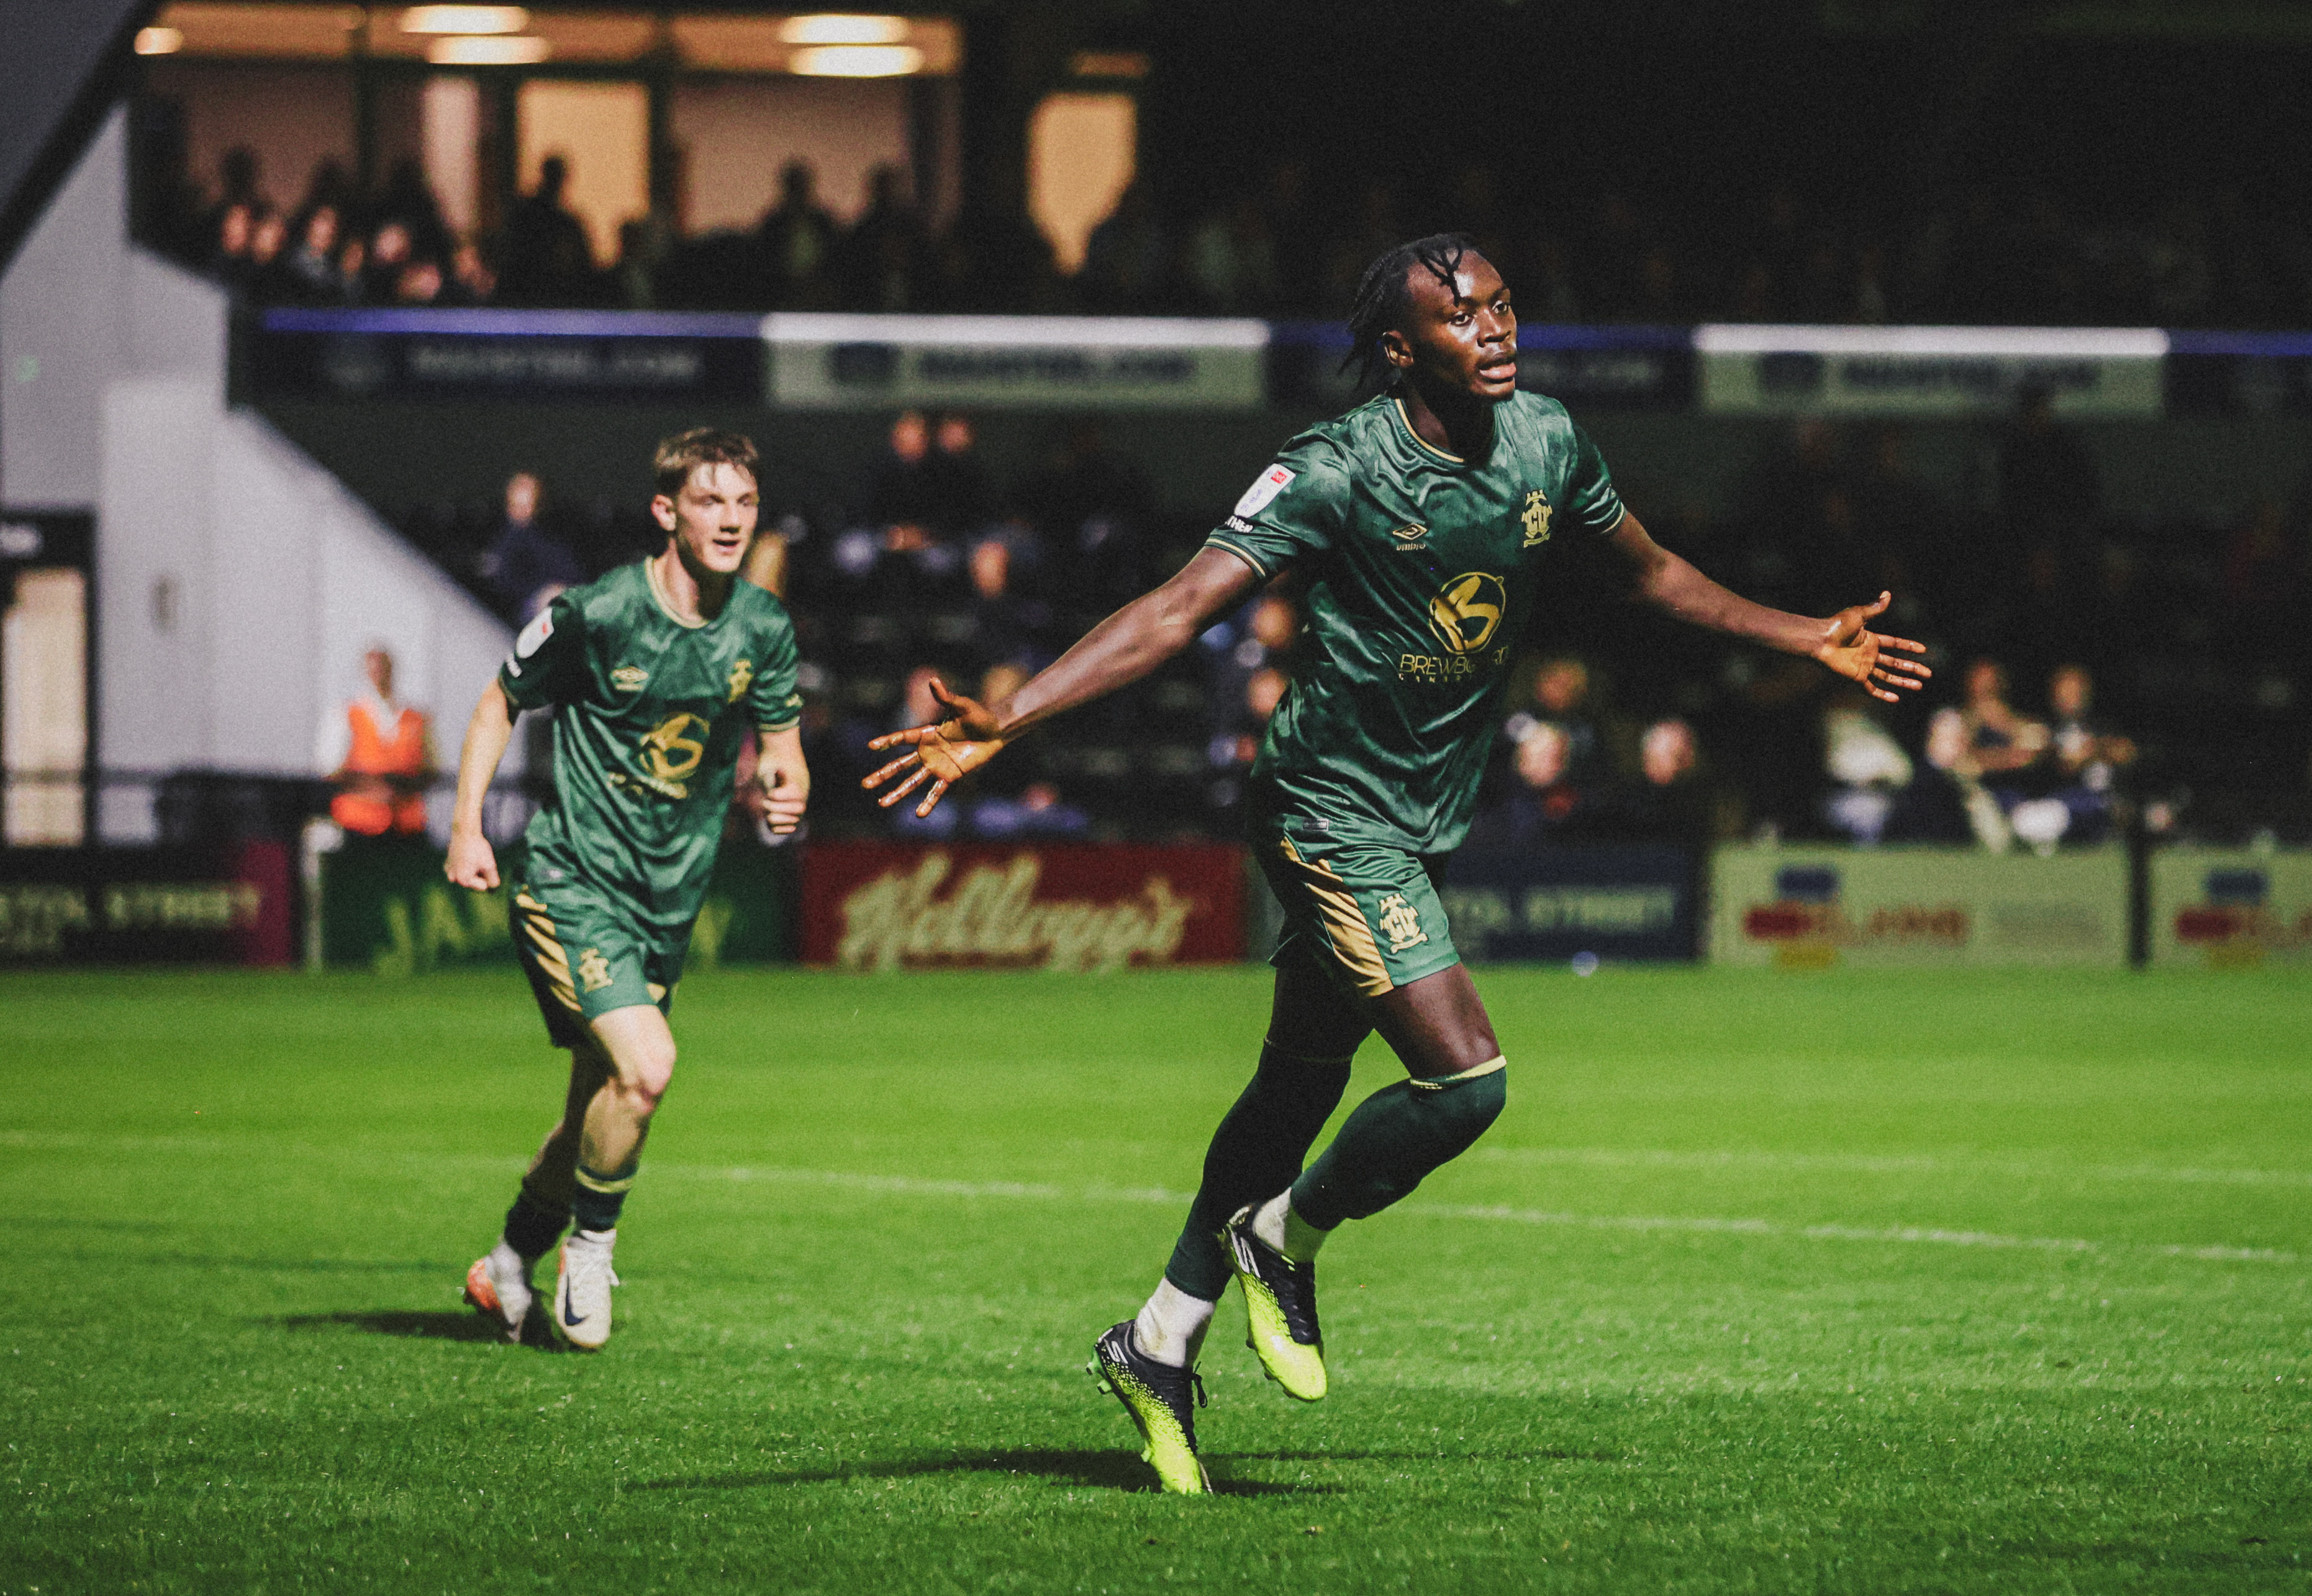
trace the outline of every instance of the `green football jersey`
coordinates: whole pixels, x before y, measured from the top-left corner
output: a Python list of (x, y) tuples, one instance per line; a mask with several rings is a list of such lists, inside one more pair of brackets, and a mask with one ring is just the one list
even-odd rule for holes
[(1292, 566), (1306, 589), (1303, 662), (1270, 723), (1251, 774), (1250, 802), (1260, 811), (1323, 837), (1436, 854), (1456, 846), (1466, 833), (1494, 731), (1493, 715), (1506, 668), (1531, 616), (1553, 539), (1611, 534), (1625, 513), (1600, 456), (1557, 401), (1521, 390), (1494, 408), (1494, 439), (1487, 459), (1461, 460), (1419, 439), (1397, 399), (1387, 393), (1293, 439), (1207, 541), (1248, 561), (1265, 578)]
[(637, 562), (558, 596), (521, 633), (497, 680), (518, 709), (556, 707), (553, 741), (554, 796), (528, 827), (530, 880), (549, 889), (559, 881), (586, 885), (631, 907), (644, 926), (671, 936), (686, 934), (697, 914), (732, 798), (735, 766), (747, 727), (781, 731), (799, 719), (794, 631), (779, 599), (741, 580), (717, 618), (696, 627), (676, 619), (659, 594), (648, 562)]

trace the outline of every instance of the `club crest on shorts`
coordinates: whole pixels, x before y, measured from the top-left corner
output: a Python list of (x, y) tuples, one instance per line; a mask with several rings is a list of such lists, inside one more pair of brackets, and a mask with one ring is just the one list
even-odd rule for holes
[(1244, 494), (1237, 503), (1233, 513), (1239, 518), (1250, 518), (1269, 504), (1296, 476), (1295, 472), (1279, 463), (1269, 467)]
[(1427, 934), (1422, 929), (1418, 915), (1402, 893), (1392, 893), (1380, 900), (1379, 905), (1378, 927), (1389, 940), (1389, 951), (1400, 952), (1428, 941)]
[(597, 948), (589, 947), (583, 951), (576, 965), (576, 971), (582, 990), (591, 993), (609, 987), (612, 984), (613, 978), (608, 960)]
[(1529, 548), (1546, 542), (1550, 537), (1550, 523), (1554, 509), (1540, 489), (1531, 489), (1527, 492), (1520, 521), (1523, 531), (1521, 548)]

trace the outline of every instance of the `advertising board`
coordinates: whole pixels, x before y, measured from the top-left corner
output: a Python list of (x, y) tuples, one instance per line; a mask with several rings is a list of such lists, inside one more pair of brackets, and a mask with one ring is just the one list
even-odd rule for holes
[(243, 370), (256, 397), (354, 399), (518, 398), (587, 400), (677, 399), (747, 404), (759, 403), (764, 390), (765, 352), (756, 316), (740, 314), (472, 310), (327, 310), (269, 309), (245, 336)]
[(780, 408), (826, 409), (950, 406), (1121, 409), (1252, 409), (1265, 403), (1267, 325), (1257, 320), (1115, 317), (899, 316), (794, 312), (764, 317), (760, 335), (770, 348), (769, 400)]
[(2155, 966), (2213, 969), (2253, 968), (2268, 963), (2312, 964), (2312, 850), (2226, 850), (2179, 847), (2154, 852), (2150, 862), (2150, 960)]
[(2125, 851), (2118, 846), (2040, 856), (1936, 847), (1858, 849), (1742, 846), (1719, 848), (1712, 857), (1710, 957), (1713, 962), (1790, 968), (2051, 965), (2123, 966), (2128, 955), (2128, 881)]
[(2011, 412), (2027, 385), (2046, 388), (2059, 415), (2089, 417), (2156, 417), (2163, 413), (2168, 334), (2158, 329), (1711, 325), (1694, 329), (1699, 408), (1717, 415), (1952, 417)]
[(0, 964), (197, 962), (276, 966), (291, 962), (294, 907), (288, 850), (278, 842), (258, 841), (223, 850), (119, 848), (0, 848)]
[(1457, 946), (1469, 963), (1566, 960), (1585, 952), (1607, 960), (1691, 960), (1696, 955), (1698, 937), (1697, 856), (1693, 850), (1673, 846), (1598, 846), (1541, 849), (1464, 848), (1452, 857), (1441, 895)]
[(1075, 844), (1012, 846), (988, 845), (946, 846), (863, 842), (813, 845), (805, 854), (802, 868), (802, 959), (810, 963), (863, 971), (982, 968), (1082, 971), (1181, 963), (1238, 961), (1245, 957), (1244, 854), (1239, 847), (1204, 845), (1155, 846)]
[[(320, 856), (320, 955), (325, 965), (396, 978), (446, 967), (513, 963), (505, 890), (477, 894), (453, 886), (443, 877), (443, 853), (421, 838), (409, 843), (361, 841)], [(795, 871), (792, 849), (773, 849), (739, 839), (722, 848), (689, 946), (685, 969), (788, 960), (793, 957), (793, 916)], [(518, 880), (519, 847), (499, 851), (502, 879)]]

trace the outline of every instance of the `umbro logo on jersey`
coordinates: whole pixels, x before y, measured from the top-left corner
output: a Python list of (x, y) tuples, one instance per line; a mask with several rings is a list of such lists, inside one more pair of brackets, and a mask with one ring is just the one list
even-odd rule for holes
[(630, 692), (639, 690), (648, 680), (649, 671), (635, 665), (623, 665), (613, 670), (610, 674), (611, 682), (618, 690)]
[(1429, 529), (1422, 523), (1414, 522), (1394, 528), (1389, 534), (1399, 551), (1408, 551), (1426, 548)]

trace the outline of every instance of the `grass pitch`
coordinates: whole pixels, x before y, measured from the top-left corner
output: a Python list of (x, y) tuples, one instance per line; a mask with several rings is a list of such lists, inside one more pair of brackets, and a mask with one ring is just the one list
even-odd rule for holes
[[(1300, 1408), (1259, 1379), (1231, 1299), (1208, 1345), (1203, 1433), (1220, 1497), (1157, 1495), (1120, 1411), (1081, 1372), (1094, 1333), (1134, 1309), (1165, 1260), (1209, 1130), (1248, 1073), (1265, 1019), (1265, 972), (875, 978), (723, 971), (687, 982), (676, 1022), (687, 1052), (622, 1231), (617, 1335), (592, 1358), (493, 1345), (455, 1300), (559, 1091), (527, 995), (514, 972), (411, 980), (155, 974), (0, 978), (0, 1173), (8, 1243), (0, 1303), (0, 1592), (272, 1591), (2224, 1591), (2306, 1589), (2312, 1541), (2312, 982), (2299, 976), (1788, 976), (1716, 971), (1479, 972), (1513, 1069), (1509, 1112), (1477, 1150), (1326, 1254), (1334, 1395)], [(1371, 1043), (1348, 1101), (1395, 1076)]]

